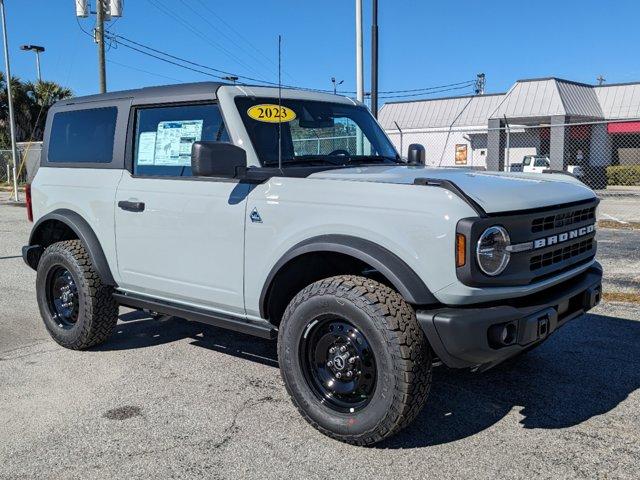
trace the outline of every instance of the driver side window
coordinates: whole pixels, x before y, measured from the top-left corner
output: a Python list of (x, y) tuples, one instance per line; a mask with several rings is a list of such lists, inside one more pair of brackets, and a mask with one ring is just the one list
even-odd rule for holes
[(221, 113), (217, 104), (199, 104), (195, 105), (178, 105), (174, 106), (142, 108), (137, 111), (133, 166), (133, 174), (140, 176), (159, 176), (188, 177), (192, 176), (191, 167), (191, 148), (194, 142), (204, 140), (211, 141), (228, 142), (229, 138)]

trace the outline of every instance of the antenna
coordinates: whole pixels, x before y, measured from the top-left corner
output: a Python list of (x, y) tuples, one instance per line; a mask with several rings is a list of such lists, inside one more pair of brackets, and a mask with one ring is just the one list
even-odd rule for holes
[(281, 171), (282, 167), (282, 154), (281, 131), (282, 124), (281, 117), (282, 119), (281, 94), (281, 35), (278, 35), (278, 105), (279, 109), (278, 126), (278, 167)]

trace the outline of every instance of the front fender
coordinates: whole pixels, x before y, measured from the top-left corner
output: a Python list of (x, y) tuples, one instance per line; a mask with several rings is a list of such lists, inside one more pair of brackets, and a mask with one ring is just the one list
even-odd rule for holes
[(264, 319), (267, 298), (270, 287), (278, 272), (290, 261), (304, 254), (314, 252), (332, 252), (344, 254), (360, 260), (374, 268), (388, 280), (407, 302), (416, 305), (436, 304), (438, 301), (421, 279), (404, 261), (392, 252), (372, 241), (348, 235), (331, 234), (313, 237), (299, 243), (287, 251), (276, 263), (268, 275), (261, 292), (260, 299), (260, 312)]

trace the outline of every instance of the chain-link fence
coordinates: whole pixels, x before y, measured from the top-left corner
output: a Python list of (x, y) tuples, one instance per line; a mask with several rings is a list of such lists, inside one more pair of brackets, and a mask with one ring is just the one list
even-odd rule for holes
[[(31, 181), (39, 165), (41, 150), (41, 142), (32, 142), (30, 143), (22, 143), (18, 144), (18, 161), (17, 165), (18, 183), (20, 184)], [(11, 149), (0, 149), (0, 184), (5, 184), (12, 185), (13, 181), (13, 155)]]
[(508, 171), (541, 174), (545, 171), (560, 171), (572, 174), (597, 192), (602, 199), (601, 210), (604, 218), (625, 225), (640, 224), (640, 121), (624, 121), (619, 122), (587, 121), (561, 124), (523, 125), (505, 123), (500, 128), (478, 127), (428, 128), (418, 129), (388, 129), (387, 133), (398, 150), (405, 158), (410, 144), (417, 143), (425, 147), (427, 164), (436, 167), (453, 167), (492, 171)]
[(632, 187), (640, 193), (640, 122), (583, 122), (557, 125), (506, 125), (500, 128), (464, 127), (402, 130), (398, 129), (386, 131), (397, 148), (405, 157), (410, 143), (420, 143), (426, 148), (427, 165), (439, 167), (462, 167), (494, 171), (507, 171), (537, 173), (550, 170), (571, 173), (595, 190), (614, 189), (618, 187)]
[(294, 149), (297, 156), (306, 155), (325, 155), (338, 150), (344, 150), (348, 152), (352, 152), (356, 151), (357, 139), (356, 135), (345, 136), (315, 137), (293, 139)]

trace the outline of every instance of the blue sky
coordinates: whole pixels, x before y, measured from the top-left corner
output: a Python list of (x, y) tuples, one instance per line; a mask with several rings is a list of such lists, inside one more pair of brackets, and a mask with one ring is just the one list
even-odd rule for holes
[[(640, 3), (636, 0), (583, 0), (489, 1), (379, 0), (380, 48), (380, 90), (399, 90), (449, 84), (473, 79), (478, 71), (487, 74), (487, 93), (505, 91), (518, 78), (554, 76), (590, 83), (601, 73), (610, 82), (640, 81), (640, 30), (636, 26), (640, 13)], [(238, 0), (234, 2), (207, 0), (126, 0), (124, 18), (108, 24), (109, 30), (166, 52), (220, 69), (271, 81), (277, 81), (277, 34), (283, 34), (283, 82), (307, 87), (331, 89), (331, 76), (344, 80), (343, 90), (355, 90), (354, 43), (354, 0)], [(67, 85), (78, 95), (95, 93), (97, 89), (97, 54), (92, 39), (80, 30), (75, 17), (73, 0), (5, 0), (13, 74), (25, 79), (34, 79), (35, 70), (33, 54), (20, 51), (19, 44), (31, 43), (44, 45), (47, 49), (42, 58), (43, 77)], [(207, 76), (164, 63), (113, 44), (107, 53), (108, 87), (113, 90), (160, 84), (207, 80)], [(365, 0), (365, 71), (368, 85), (369, 58), (370, 2)], [(92, 30), (92, 18), (79, 21), (86, 30)], [(444, 93), (440, 96), (470, 93), (470, 88)]]

